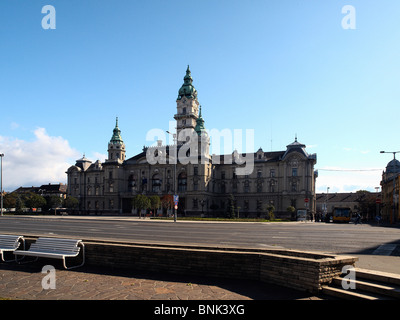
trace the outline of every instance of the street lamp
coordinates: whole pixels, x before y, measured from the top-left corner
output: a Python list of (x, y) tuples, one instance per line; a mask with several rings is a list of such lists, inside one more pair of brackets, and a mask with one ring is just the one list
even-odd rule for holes
[[(169, 131), (165, 131), (169, 134), (173, 136), (174, 146), (175, 150), (174, 163), (174, 175), (173, 182), (174, 188), (173, 186), (174, 192), (174, 202), (175, 200), (175, 196), (177, 196), (177, 187), (176, 178), (177, 154), (177, 135), (174, 133), (170, 133)], [(175, 204), (174, 207), (174, 222), (178, 221), (177, 220), (177, 209), (175, 209)]]
[[(392, 223), (394, 223), (395, 217), (395, 203), (396, 205), (395, 196), (395, 182), (396, 180), (394, 175), (393, 180), (393, 199), (392, 216)], [(397, 159), (395, 157), (396, 153), (400, 153), (400, 151), (388, 152), (384, 151), (380, 151), (381, 154), (386, 153), (392, 153), (393, 155), (393, 160)]]
[(0, 176), (1, 174), (0, 181), (0, 188), (1, 198), (0, 202), (1, 202), (0, 208), (1, 216), (3, 216), (3, 182), (2, 184), (3, 179), (2, 164), (3, 159), (4, 155), (2, 152), (0, 155)]
[(326, 219), (327, 218), (327, 214), (328, 210), (327, 211), (328, 197), (330, 187), (327, 187), (327, 193), (325, 198), (324, 209), (324, 215), (323, 219)]

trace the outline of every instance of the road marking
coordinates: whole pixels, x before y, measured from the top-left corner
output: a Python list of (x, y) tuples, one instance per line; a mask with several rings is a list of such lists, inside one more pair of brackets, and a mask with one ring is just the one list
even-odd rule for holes
[(295, 237), (285, 236), (272, 236), (273, 239), (292, 239)]
[(392, 252), (396, 249), (397, 245), (395, 244), (385, 244), (380, 246), (372, 253), (375, 255), (379, 255), (390, 256)]

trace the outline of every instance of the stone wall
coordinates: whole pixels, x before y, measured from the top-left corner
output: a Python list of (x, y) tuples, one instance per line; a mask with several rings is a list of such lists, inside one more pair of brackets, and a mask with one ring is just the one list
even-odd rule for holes
[[(354, 265), (358, 258), (350, 256), (334, 255), (293, 250), (271, 249), (263, 249), (189, 246), (151, 245), (136, 243), (120, 243), (100, 241), (83, 240), (85, 247), (85, 265), (148, 271), (161, 273), (184, 274), (213, 277), (255, 280), (310, 292), (316, 293), (320, 290), (322, 285), (330, 283), (334, 277), (340, 275), (344, 265)], [(27, 248), (36, 238), (30, 237), (26, 239)], [(66, 264), (73, 264), (72, 260)], [(80, 259), (80, 257), (68, 259)]]
[(102, 266), (178, 274), (189, 274), (205, 276), (256, 280), (305, 291), (317, 292), (323, 284), (330, 283), (334, 277), (340, 274), (344, 265), (354, 265), (357, 259), (356, 257), (328, 255), (316, 253), (291, 250), (267, 250), (184, 246), (176, 247), (167, 245), (163, 246), (85, 241), (86, 255), (86, 263), (90, 265), (98, 265)]

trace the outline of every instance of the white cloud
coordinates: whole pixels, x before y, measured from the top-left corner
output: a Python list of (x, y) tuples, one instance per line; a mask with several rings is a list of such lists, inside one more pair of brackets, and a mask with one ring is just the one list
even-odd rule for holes
[(0, 136), (0, 151), (4, 153), (3, 162), (3, 189), (7, 191), (12, 191), (21, 186), (38, 186), (49, 183), (66, 183), (66, 176), (65, 172), (75, 161), (81, 155), (78, 151), (71, 148), (67, 140), (62, 137), (49, 136), (44, 128), (37, 128), (34, 132), (34, 138), (31, 142), (12, 137)]
[(318, 177), (316, 181), (316, 192), (319, 193), (326, 192), (328, 187), (330, 188), (329, 192), (354, 192), (360, 190), (367, 190), (373, 192), (377, 191), (375, 188), (380, 186), (382, 171), (373, 169), (363, 169), (366, 171), (358, 171), (341, 168), (326, 167), (323, 169), (318, 169)]
[(13, 122), (10, 124), (10, 128), (13, 130), (15, 130), (19, 128), (21, 126), (18, 124), (19, 123)]

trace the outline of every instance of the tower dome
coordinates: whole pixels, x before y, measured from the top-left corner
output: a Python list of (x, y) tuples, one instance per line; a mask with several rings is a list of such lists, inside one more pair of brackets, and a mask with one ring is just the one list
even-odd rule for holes
[(121, 143), (122, 145), (123, 141), (121, 135), (121, 131), (118, 126), (118, 116), (116, 119), (116, 124), (114, 130), (113, 128), (113, 133), (112, 137), (110, 141), (110, 143)]
[(386, 174), (393, 174), (400, 173), (400, 161), (396, 160), (398, 159), (393, 159), (387, 164), (386, 169)]
[(184, 83), (183, 84), (179, 90), (178, 96), (177, 100), (181, 100), (184, 97), (195, 99), (197, 99), (197, 91), (192, 84), (193, 80), (191, 76), (191, 72), (188, 65), (184, 79)]
[(196, 124), (195, 131), (199, 136), (203, 135), (208, 136), (207, 132), (204, 125), (204, 119), (202, 118), (201, 109), (201, 105), (200, 107), (199, 116), (197, 120), (196, 119)]
[(114, 129), (113, 130), (113, 134), (108, 144), (108, 157), (107, 162), (113, 161), (122, 162), (125, 160), (125, 145), (122, 139), (121, 135), (121, 131), (118, 126), (118, 116), (116, 119), (116, 124)]

